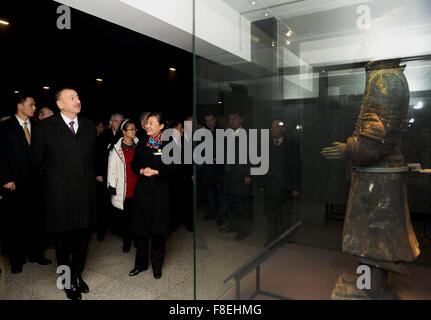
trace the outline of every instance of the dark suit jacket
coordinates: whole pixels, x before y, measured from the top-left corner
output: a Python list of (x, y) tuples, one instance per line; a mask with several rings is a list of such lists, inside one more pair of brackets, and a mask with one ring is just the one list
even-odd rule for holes
[[(0, 186), (10, 182), (15, 182), (17, 188), (17, 192), (29, 193), (30, 184), (29, 155), (30, 147), (27, 141), (23, 130), (15, 116), (14, 116), (0, 125)], [(35, 128), (35, 124), (31, 122), (32, 133), (34, 133)]]
[[(251, 192), (251, 185), (245, 184), (245, 178), (250, 176), (250, 170), (251, 166), (247, 159), (247, 164), (240, 164), (239, 161), (240, 156), (239, 139), (235, 137), (235, 164), (228, 164), (227, 157), (229, 152), (227, 141), (225, 137), (225, 162), (223, 175), (224, 179), (224, 192), (228, 194), (241, 195), (245, 196), (249, 196)], [(247, 146), (249, 135), (247, 129), (243, 129), (247, 131)], [(246, 156), (248, 160), (248, 153)]]
[(76, 136), (71, 132), (59, 113), (41, 121), (34, 130), (31, 148), (32, 166), (40, 174), (44, 196), (44, 211), (45, 215), (44, 224), (45, 230), (49, 232), (59, 232), (79, 228), (86, 228), (95, 224), (97, 215), (96, 208), (95, 152), (96, 142), (96, 131), (94, 123), (83, 117), (78, 116), (78, 130)]
[(278, 199), (287, 199), (292, 190), (301, 191), (302, 179), (301, 171), (302, 169), (302, 163), (300, 154), (299, 145), (293, 140), (284, 137), (283, 141), (279, 146), (275, 146), (273, 138), (270, 140), (269, 167), (268, 173), (264, 176), (262, 176), (260, 186), (265, 189), (264, 193), (266, 197)]
[(146, 130), (139, 126), (137, 131), (136, 136), (139, 140), (140, 141), (143, 143), (147, 143), (148, 137)]
[(96, 176), (102, 176), (106, 182), (107, 176), (107, 172), (109, 153), (108, 148), (113, 142), (114, 144), (115, 136), (112, 129), (107, 129), (97, 138), (96, 143)]

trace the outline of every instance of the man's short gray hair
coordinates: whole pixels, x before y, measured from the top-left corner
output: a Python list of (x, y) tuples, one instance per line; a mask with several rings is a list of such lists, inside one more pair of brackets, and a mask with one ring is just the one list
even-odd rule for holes
[(151, 112), (144, 112), (140, 114), (140, 121), (142, 121), (146, 119)]
[(120, 117), (123, 122), (124, 118), (123, 115), (119, 113), (114, 113), (116, 114), (112, 114), (110, 118), (111, 122), (112, 121), (115, 119), (113, 118)]

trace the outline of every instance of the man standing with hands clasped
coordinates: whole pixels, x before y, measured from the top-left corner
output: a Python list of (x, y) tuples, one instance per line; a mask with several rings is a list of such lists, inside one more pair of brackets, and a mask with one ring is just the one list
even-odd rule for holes
[(77, 115), (81, 112), (81, 103), (75, 90), (65, 87), (56, 93), (56, 102), (60, 112), (41, 122), (34, 133), (32, 148), (32, 163), (41, 176), (44, 198), (44, 210), (45, 216), (44, 223), (45, 231), (54, 233), (56, 256), (58, 266), (68, 266), (71, 271), (71, 285), (65, 289), (68, 298), (74, 300), (82, 299), (81, 293), (89, 293), (89, 288), (82, 278), (90, 233), (90, 227), (96, 223), (96, 180), (94, 164), (96, 136), (96, 129), (94, 124), (86, 118)]

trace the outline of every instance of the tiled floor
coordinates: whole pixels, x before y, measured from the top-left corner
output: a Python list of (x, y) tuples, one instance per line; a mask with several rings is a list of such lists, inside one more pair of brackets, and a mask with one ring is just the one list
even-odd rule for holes
[[(159, 280), (154, 279), (151, 269), (133, 278), (128, 276), (129, 271), (133, 268), (135, 248), (126, 254), (122, 252), (122, 242), (118, 237), (108, 234), (104, 242), (98, 242), (94, 235), (91, 242), (85, 271), (83, 276), (90, 288), (90, 293), (83, 295), (84, 300), (131, 300), (164, 299), (193, 299), (193, 234), (181, 228), (168, 239), (167, 246), (167, 254), (163, 271), (163, 277)], [(65, 293), (57, 288), (56, 283), (57, 279), (56, 268), (53, 264), (49, 266), (43, 266), (28, 263), (24, 265), (23, 273), (16, 275), (11, 274), (9, 264), (5, 260), (1, 283), (0, 299), (65, 300)], [(53, 249), (46, 251), (46, 256), (55, 262), (55, 253)]]
[[(196, 278), (196, 298), (201, 299), (233, 298), (233, 280), (223, 282), (228, 276), (264, 249), (266, 224), (265, 215), (254, 214), (252, 235), (243, 241), (233, 241), (235, 233), (220, 233), (212, 220), (206, 221), (200, 217), (197, 222), (196, 255), (196, 276), (194, 272), (193, 234), (182, 227), (169, 237), (167, 243), (167, 250), (162, 279), (154, 280), (151, 269), (133, 278), (128, 276), (129, 271), (133, 268), (135, 249), (126, 254), (121, 251), (122, 241), (116, 236), (108, 235), (104, 242), (98, 242), (93, 235), (90, 246), (86, 268), (83, 275), (90, 288), (90, 293), (83, 296), (85, 300), (113, 299), (117, 300), (166, 299), (173, 300), (194, 298)], [(294, 242), (300, 245), (286, 247), (264, 264), (262, 271), (262, 284), (268, 290), (297, 299), (327, 299), (338, 276), (343, 272), (350, 272), (356, 262), (351, 257), (340, 253), (342, 222), (327, 221), (324, 227), (304, 225), (294, 237)], [(7, 261), (1, 261), (3, 272), (0, 277), (0, 299), (44, 299), (65, 300), (65, 293), (56, 287), (57, 275), (55, 265), (43, 266), (27, 263), (22, 274), (12, 276)], [(417, 262), (425, 266), (410, 266), (415, 273), (412, 279), (420, 282), (420, 276), (431, 279), (430, 269), (431, 247), (430, 243), (421, 243), (422, 253)], [(418, 287), (420, 292), (408, 289), (416, 282), (410, 283), (408, 279), (399, 279), (399, 286), (404, 290), (404, 297), (428, 297), (431, 289), (427, 282)], [(250, 293), (254, 284), (254, 273), (242, 285), (244, 297)], [(55, 254), (53, 249), (46, 251), (46, 256), (55, 262)], [(331, 249), (321, 250), (316, 247)]]

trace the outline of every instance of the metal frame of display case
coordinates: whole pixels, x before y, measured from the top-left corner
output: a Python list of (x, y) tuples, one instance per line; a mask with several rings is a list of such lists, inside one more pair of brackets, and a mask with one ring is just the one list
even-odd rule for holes
[(262, 264), (276, 253), (281, 247), (284, 244), (288, 241), (290, 236), (303, 224), (299, 221), (276, 239), (263, 249), (264, 250), (251, 259), (228, 277), (224, 280), (224, 284), (225, 283), (232, 279), (235, 279), (235, 300), (241, 300), (240, 293), (240, 281), (251, 272), (256, 269), (256, 288), (254, 292), (249, 296), (248, 300), (252, 300), (259, 294), (261, 294), (273, 298), (283, 300), (289, 300), (289, 298), (279, 295), (271, 293), (267, 291), (261, 290), (261, 275), (260, 273)]

